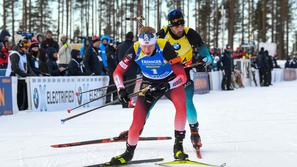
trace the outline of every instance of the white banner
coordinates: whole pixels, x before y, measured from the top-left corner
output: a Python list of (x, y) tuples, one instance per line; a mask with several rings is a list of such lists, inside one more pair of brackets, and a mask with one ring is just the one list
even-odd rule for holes
[[(81, 76), (77, 77), (29, 77), (30, 84), (29, 88), (32, 111), (58, 111), (67, 109), (72, 108), (87, 102), (91, 100), (106, 94), (106, 89), (97, 90), (86, 93), (76, 95), (77, 92), (84, 92), (93, 89), (102, 87), (108, 85), (109, 81), (109, 76)], [(85, 108), (92, 107), (96, 107), (104, 104), (106, 98), (102, 98), (84, 106)]]

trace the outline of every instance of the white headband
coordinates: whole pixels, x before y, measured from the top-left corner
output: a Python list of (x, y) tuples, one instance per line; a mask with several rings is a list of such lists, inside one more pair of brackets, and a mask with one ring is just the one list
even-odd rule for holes
[(151, 33), (141, 33), (139, 36), (139, 41), (140, 45), (151, 45), (156, 44), (156, 39), (157, 41), (156, 35)]

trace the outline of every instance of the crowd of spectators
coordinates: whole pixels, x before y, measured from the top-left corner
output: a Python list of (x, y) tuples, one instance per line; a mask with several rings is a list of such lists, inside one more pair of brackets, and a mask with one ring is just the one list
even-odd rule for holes
[[(15, 46), (11, 46), (9, 39), (11, 36), (8, 31), (3, 30), (0, 35), (1, 44), (0, 46), (1, 50), (0, 55), (0, 68), (6, 70), (6, 76), (17, 76), (21, 78), (29, 76), (110, 76), (110, 81), (109, 85), (113, 85), (112, 75), (118, 63), (123, 57), (125, 53), (132, 45), (134, 36), (132, 32), (127, 33), (125, 41), (121, 43), (111, 42), (110, 36), (103, 35), (101, 38), (95, 35), (91, 37), (86, 37), (82, 38), (83, 44), (80, 49), (75, 49), (69, 44), (69, 40), (67, 36), (61, 35), (58, 42), (53, 39), (53, 34), (51, 31), (47, 31), (45, 35), (39, 34), (35, 37), (29, 37), (24, 35), (20, 38), (15, 40), (16, 44)], [(132, 65), (128, 70), (124, 80), (135, 79), (139, 71), (137, 65)], [(107, 91), (108, 95), (106, 99), (107, 103), (113, 100), (117, 97), (116, 93), (110, 94), (108, 92), (116, 92), (114, 87), (109, 87)], [(26, 86), (24, 81), (17, 90), (22, 94), (17, 97), (22, 97), (26, 96), (26, 92), (20, 91)], [(22, 100), (17, 100), (25, 102), (19, 105), (20, 110), (27, 108), (27, 103)], [(130, 86), (129, 93), (133, 92), (134, 87)]]

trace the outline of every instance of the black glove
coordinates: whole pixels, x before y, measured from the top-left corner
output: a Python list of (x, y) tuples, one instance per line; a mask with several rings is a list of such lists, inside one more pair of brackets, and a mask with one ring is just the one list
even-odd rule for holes
[(166, 82), (161, 82), (163, 83), (153, 84), (152, 84), (150, 88), (146, 93), (147, 96), (155, 97), (156, 98), (163, 95), (170, 89), (170, 85)]
[(127, 106), (129, 102), (129, 99), (127, 93), (125, 89), (120, 89), (118, 92), (119, 100), (122, 104), (123, 106)]

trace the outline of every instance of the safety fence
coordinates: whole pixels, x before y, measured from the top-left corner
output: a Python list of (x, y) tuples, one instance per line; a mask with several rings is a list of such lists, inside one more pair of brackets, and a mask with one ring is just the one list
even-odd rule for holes
[[(97, 98), (106, 94), (106, 89), (99, 89), (92, 91), (87, 91), (106, 86), (109, 84), (109, 76), (79, 76), (73, 77), (67, 76), (69, 77), (28, 77), (24, 79), (17, 79), (17, 77), (0, 77), (0, 115), (7, 115), (15, 113), (19, 111), (17, 103), (18, 83), (21, 80), (25, 80), (26, 85), (24, 89), (27, 89), (28, 109), (30, 111), (45, 112), (66, 110), (66, 109), (75, 107)], [(196, 94), (205, 94), (212, 90), (216, 91), (220, 91), (223, 77), (223, 71), (201, 72), (197, 72), (191, 71), (190, 75), (194, 83), (194, 89)], [(249, 61), (241, 61), (240, 63), (236, 62), (237, 65), (236, 70), (241, 79), (241, 81), (244, 87), (252, 87), (259, 86), (259, 73), (257, 69), (251, 69)], [(283, 81), (291, 81), (297, 79), (297, 69), (280, 69), (273, 69), (271, 75), (272, 84)], [(82, 107), (89, 108), (102, 105), (105, 103), (105, 98), (101, 98)], [(135, 92), (140, 88), (141, 80), (136, 80)], [(236, 82), (236, 78), (233, 78), (235, 88), (239, 87)], [(88, 92), (86, 93), (79, 93), (81, 92)]]

